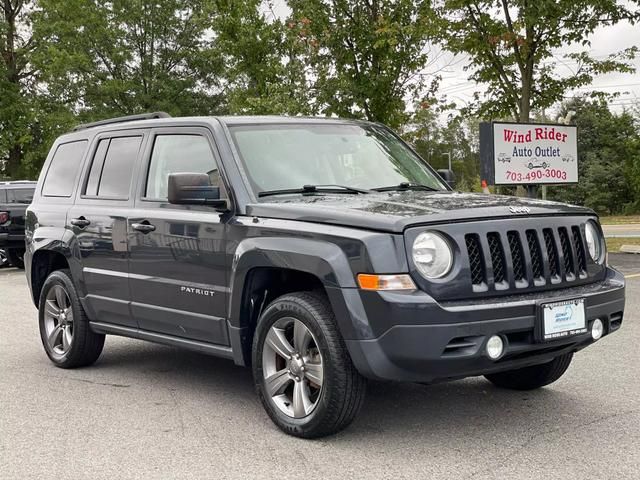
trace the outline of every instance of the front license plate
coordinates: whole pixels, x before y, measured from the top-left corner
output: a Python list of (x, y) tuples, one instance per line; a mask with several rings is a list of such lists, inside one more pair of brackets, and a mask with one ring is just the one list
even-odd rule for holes
[(584, 333), (587, 333), (584, 299), (573, 299), (564, 301), (542, 304), (542, 339), (547, 341)]

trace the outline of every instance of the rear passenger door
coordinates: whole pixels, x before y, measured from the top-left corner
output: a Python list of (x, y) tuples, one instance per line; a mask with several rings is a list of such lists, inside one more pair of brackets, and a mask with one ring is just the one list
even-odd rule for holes
[(225, 259), (225, 227), (223, 216), (210, 207), (169, 204), (167, 200), (167, 181), (169, 173), (188, 172), (209, 174), (212, 184), (221, 184), (213, 140), (207, 129), (183, 127), (153, 130), (144, 157), (135, 208), (129, 222), (130, 278), (132, 297), (132, 312), (142, 330), (227, 346), (226, 307), (228, 290)]
[(81, 263), (87, 304), (92, 320), (133, 328), (137, 328), (137, 322), (131, 317), (129, 308), (130, 296), (128, 277), (127, 216), (133, 205), (134, 180), (138, 163), (138, 157), (145, 141), (146, 130), (128, 130), (116, 132), (106, 132), (97, 136), (92, 145), (92, 150), (83, 174), (83, 181), (75, 203), (67, 215), (68, 228), (74, 232), (77, 247), (76, 251)]

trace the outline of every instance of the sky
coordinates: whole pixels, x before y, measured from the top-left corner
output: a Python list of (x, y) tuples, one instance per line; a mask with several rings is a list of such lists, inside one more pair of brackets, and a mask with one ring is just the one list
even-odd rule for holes
[[(463, 56), (454, 56), (447, 52), (442, 52), (436, 47), (431, 47), (434, 54), (434, 61), (431, 68), (442, 76), (439, 95), (446, 94), (448, 101), (454, 101), (460, 108), (471, 102), (475, 92), (484, 92), (485, 88), (480, 84), (468, 80), (468, 72), (464, 72), (463, 68), (468, 60)], [(635, 107), (640, 107), (640, 56), (633, 62), (637, 70), (636, 73), (618, 73), (603, 75), (595, 78), (591, 87), (586, 87), (566, 93), (568, 97), (583, 94), (595, 90), (620, 94), (617, 98), (611, 99), (610, 105), (613, 110), (619, 112), (626, 108)], [(640, 25), (632, 26), (627, 21), (613, 26), (599, 28), (590, 36), (591, 45), (590, 54), (597, 59), (603, 59), (610, 54), (635, 45), (640, 47)], [(558, 73), (564, 76), (572, 73), (576, 66), (575, 62), (563, 60), (565, 54), (584, 50), (580, 47), (566, 47), (554, 53), (558, 60), (557, 67)], [(284, 0), (273, 0), (273, 12), (279, 17), (286, 17), (289, 11)], [(554, 111), (549, 111), (547, 115), (553, 115)]]

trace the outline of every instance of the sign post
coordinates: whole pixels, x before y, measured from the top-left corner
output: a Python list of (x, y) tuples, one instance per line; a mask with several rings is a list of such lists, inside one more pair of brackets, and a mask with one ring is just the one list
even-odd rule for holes
[(495, 122), (491, 123), (483, 122), (480, 126), (480, 154), (482, 178), (495, 185), (525, 185), (530, 195), (535, 195), (535, 186), (542, 184), (569, 184), (578, 182), (577, 127), (573, 125), (543, 124)]

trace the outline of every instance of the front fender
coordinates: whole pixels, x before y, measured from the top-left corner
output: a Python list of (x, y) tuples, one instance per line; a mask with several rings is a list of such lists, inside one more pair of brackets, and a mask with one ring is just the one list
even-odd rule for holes
[(238, 246), (233, 259), (230, 282), (229, 319), (230, 336), (236, 363), (245, 365), (246, 361), (243, 357), (243, 345), (246, 338), (249, 319), (242, 318), (242, 303), (245, 299), (244, 292), (247, 277), (251, 270), (257, 268), (280, 268), (300, 271), (316, 276), (325, 288), (335, 315), (339, 329), (344, 339), (361, 338), (371, 338), (372, 334), (357, 287), (355, 278), (346, 255), (336, 244), (317, 240), (294, 238), (270, 237), (244, 239)]

